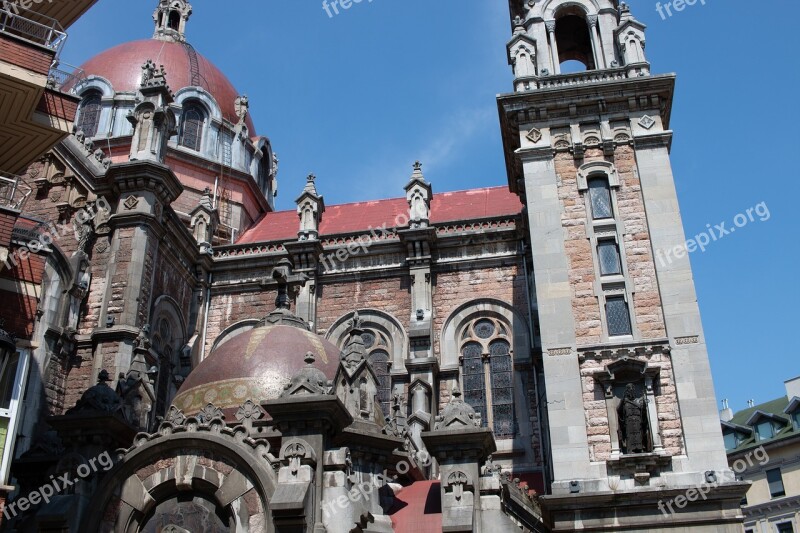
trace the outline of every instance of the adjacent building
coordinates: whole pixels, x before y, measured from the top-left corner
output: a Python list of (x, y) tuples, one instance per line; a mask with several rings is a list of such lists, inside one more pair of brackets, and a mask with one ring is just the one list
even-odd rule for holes
[[(80, 99), (68, 89), (80, 76), (80, 71), (61, 62), (60, 55), (67, 37), (66, 29), (97, 0), (66, 0), (54, 2), (1, 2), (0, 12), (0, 265), (5, 263), (14, 247), (13, 241), (20, 214), (33, 191), (19, 175), (34, 161), (71, 133)], [(3, 398), (0, 408), (0, 508), (11, 488), (7, 486), (14, 444), (6, 437), (17, 433), (19, 408), (28, 374), (35, 305), (43, 279), (41, 275), (42, 259), (34, 256), (26, 268), (0, 272), (0, 297), (4, 305), (11, 300), (27, 314), (8, 313), (6, 328), (19, 334), (19, 343), (1, 330), (0, 380)]]
[(730, 464), (739, 479), (753, 483), (742, 502), (745, 519), (744, 524), (746, 533), (789, 533), (800, 531), (800, 377), (786, 381), (786, 395), (762, 404), (754, 405), (735, 413), (728, 406), (721, 412), (722, 430)]
[(251, 101), (188, 42), (192, 6), (184, 0), (160, 0), (153, 14), (154, 36), (99, 53), (61, 87), (80, 98), (74, 131), (21, 171), (19, 180), (31, 193), (13, 221), (3, 275), (29, 292), (4, 298), (0, 312), (26, 354), (15, 375), (16, 398), (6, 439), (15, 491), (4, 511), (10, 531), (262, 531), (279, 532), (422, 531), (742, 531), (741, 499), (748, 485), (735, 479), (726, 458), (689, 258), (654, 259), (685, 242), (670, 163), (673, 75), (653, 75), (644, 51), (645, 27), (617, 0), (511, 0), (508, 57), (514, 72), (513, 92), (497, 97), (509, 185), (440, 193), (420, 162), (413, 165), (405, 189), (374, 201), (329, 206), (324, 200), (325, 179), (310, 174), (290, 211), (275, 210), (279, 159), (250, 116)]

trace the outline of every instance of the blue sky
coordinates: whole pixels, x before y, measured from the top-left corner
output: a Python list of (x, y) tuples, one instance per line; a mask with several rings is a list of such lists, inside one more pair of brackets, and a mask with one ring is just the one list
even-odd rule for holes
[[(506, 184), (495, 97), (512, 89), (505, 48), (510, 32), (506, 0), (367, 0), (329, 19), (320, 0), (196, 0), (188, 29), (189, 41), (227, 74), (239, 91), (249, 95), (257, 133), (269, 136), (281, 160), (279, 209), (291, 209), (308, 173), (314, 172), (328, 204), (401, 196), (415, 159), (420, 159), (436, 192)], [(783, 381), (800, 374), (797, 348), (791, 339), (798, 322), (798, 220), (794, 215), (800, 195), (795, 157), (796, 89), (800, 84), (797, 62), (787, 55), (800, 51), (800, 33), (795, 29), (796, 0), (769, 0), (769, 7), (744, 0), (705, 0), (663, 21), (651, 0), (630, 0), (633, 14), (648, 25), (646, 51), (654, 73), (677, 72), (678, 80), (671, 127), (676, 133), (672, 160), (687, 237), (726, 220), (728, 228), (736, 215), (765, 201), (771, 219), (754, 222), (691, 256), (718, 396), (729, 399), (734, 410), (744, 408), (749, 398), (761, 402), (783, 395)], [(63, 60), (77, 65), (100, 51), (125, 41), (151, 37), (154, 0), (101, 0), (71, 30)]]

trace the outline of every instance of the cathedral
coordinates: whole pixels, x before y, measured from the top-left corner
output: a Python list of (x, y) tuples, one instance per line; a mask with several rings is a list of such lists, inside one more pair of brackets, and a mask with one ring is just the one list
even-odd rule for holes
[[(77, 75), (44, 79), (45, 87), (76, 107), (67, 132), (34, 158), (6, 169), (17, 177), (0, 182), (1, 313), (2, 532), (279, 533), (565, 531), (740, 532), (743, 517), (739, 505), (748, 485), (735, 480), (727, 461), (691, 268), (687, 256), (664, 265), (653, 258), (686, 242), (670, 162), (670, 119), (676, 76), (653, 73), (645, 53), (645, 26), (619, 0), (510, 0), (508, 56), (514, 86), (497, 98), (508, 185), (455, 192), (437, 192), (421, 161), (409, 166), (409, 183), (391, 199), (328, 206), (314, 175), (296, 192), (296, 210), (276, 211), (279, 160), (268, 137), (253, 124), (249, 99), (187, 41), (193, 7), (185, 0), (159, 0), (153, 15), (153, 38), (122, 44), (88, 59)], [(31, 38), (0, 28), (2, 51)], [(584, 65), (580, 72), (561, 72), (567, 60)]]

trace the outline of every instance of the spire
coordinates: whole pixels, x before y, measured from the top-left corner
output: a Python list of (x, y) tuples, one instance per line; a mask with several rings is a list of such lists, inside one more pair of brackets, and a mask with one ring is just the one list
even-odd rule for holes
[(160, 0), (158, 5), (153, 15), (155, 26), (155, 30), (153, 38), (170, 42), (185, 42), (185, 36), (186, 24), (192, 13), (192, 7), (190, 3), (185, 0)]
[(431, 185), (425, 180), (422, 170), (422, 164), (417, 160), (413, 167), (414, 170), (409, 182), (405, 187), (407, 200), (409, 207), (410, 228), (423, 228), (428, 227), (430, 216), (430, 206), (433, 193)]
[(301, 194), (296, 200), (298, 215), (300, 219), (300, 225), (298, 235), (298, 240), (317, 240), (319, 233), (319, 228), (323, 214), (325, 210), (324, 198), (318, 194), (315, 184), (316, 178), (315, 174), (310, 174), (307, 178), (306, 184)]

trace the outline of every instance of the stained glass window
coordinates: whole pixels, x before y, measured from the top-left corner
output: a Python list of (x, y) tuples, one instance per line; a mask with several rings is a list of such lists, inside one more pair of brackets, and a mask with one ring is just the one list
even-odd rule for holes
[(510, 353), (510, 344), (504, 340), (496, 340), (490, 346), (490, 369), (492, 393), (493, 426), (495, 435), (499, 437), (509, 437), (515, 435), (513, 389), (513, 362)]
[(86, 137), (92, 137), (97, 136), (102, 108), (102, 98), (99, 92), (91, 92), (84, 98), (80, 108), (80, 116), (78, 121), (77, 130), (83, 131)]
[(463, 363), (463, 391), (464, 401), (476, 410), (475, 411), (481, 415), (483, 426), (487, 425), (486, 408), (485, 379), (482, 356), (482, 347), (479, 343), (471, 342), (464, 345), (462, 349)]
[(623, 296), (614, 296), (606, 298), (606, 312), (609, 332), (609, 336), (623, 336), (632, 334), (630, 316), (627, 303)]
[(616, 275), (621, 274), (621, 265), (619, 249), (617, 243), (612, 239), (598, 241), (598, 254), (601, 272), (602, 275)]
[(369, 349), (375, 345), (375, 341), (376, 339), (375, 334), (369, 331), (365, 331), (361, 336), (364, 343), (365, 348)]
[(222, 164), (226, 166), (232, 166), (232, 157), (233, 135), (230, 131), (221, 131), (222, 139)]
[(474, 327), (475, 334), (482, 339), (488, 339), (494, 335), (495, 331), (495, 327), (493, 322), (489, 320), (479, 320)]
[(596, 179), (589, 180), (589, 193), (592, 210), (593, 219), (613, 218), (613, 213), (610, 190), (607, 179)]
[(190, 105), (185, 109), (183, 119), (183, 132), (180, 144), (185, 147), (189, 148), (196, 151), (200, 151), (202, 143), (202, 139), (204, 120), (204, 112), (196, 105)]
[[(369, 355), (369, 361), (378, 379), (378, 400), (381, 406), (384, 416), (389, 416), (391, 413), (390, 407), (391, 399), (391, 379), (389, 371), (389, 355), (386, 351), (380, 350), (376, 350)], [(372, 339), (374, 343), (374, 335)]]

